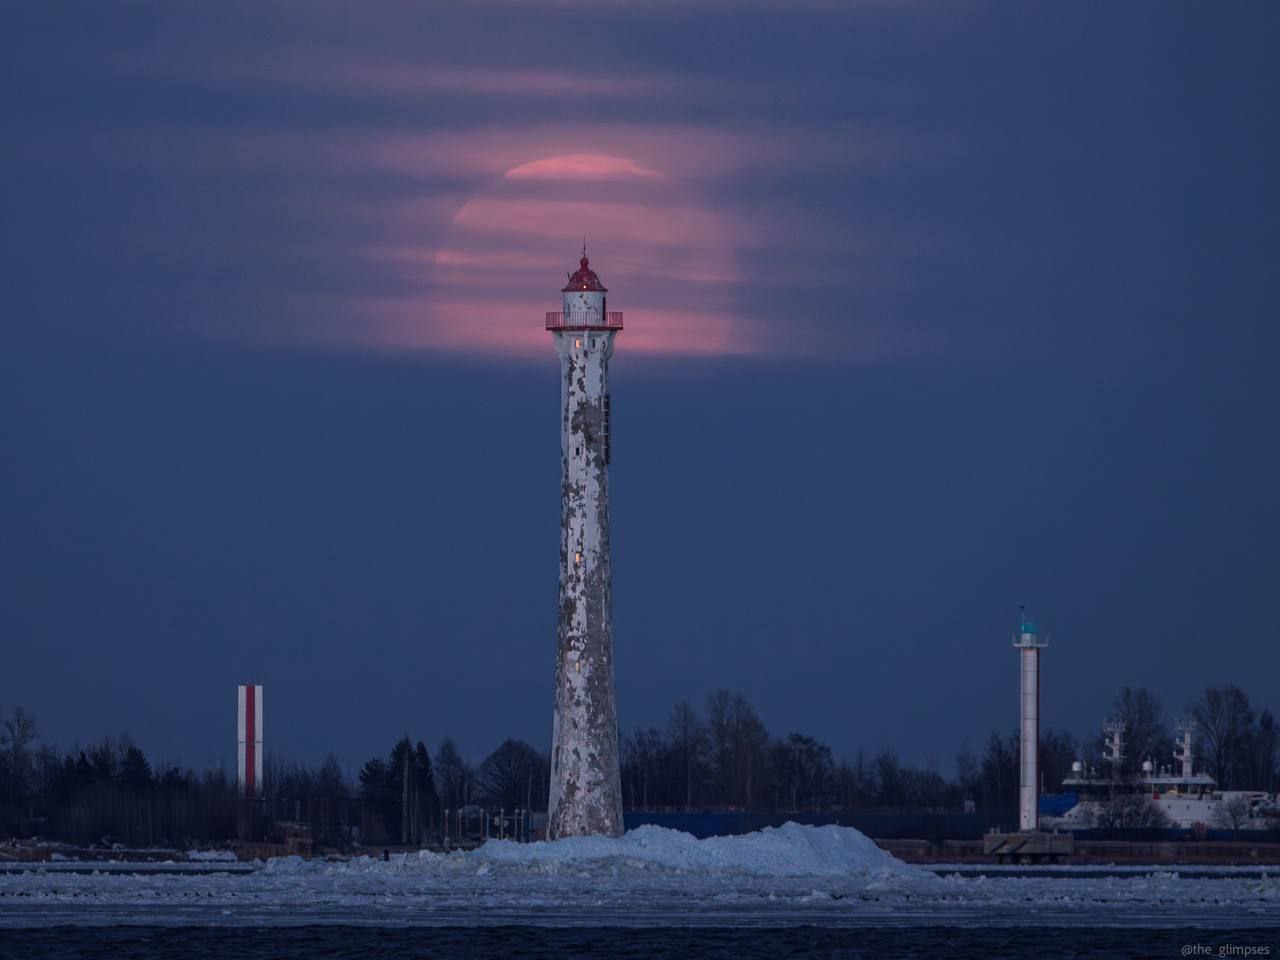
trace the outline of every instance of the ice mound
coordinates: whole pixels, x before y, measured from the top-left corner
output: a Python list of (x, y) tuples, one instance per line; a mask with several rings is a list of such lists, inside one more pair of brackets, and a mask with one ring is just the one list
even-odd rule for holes
[(212, 862), (235, 862), (237, 858), (234, 852), (227, 850), (193, 850), (187, 851), (186, 856), (187, 860), (191, 861)]
[[(324, 865), (322, 861), (309, 861), (300, 856), (294, 855), (279, 857), (271, 857), (265, 863), (266, 872), (276, 874), (300, 873), (309, 871), (318, 866)], [(366, 863), (375, 863), (372, 858), (365, 857), (360, 859)]]
[(491, 840), (468, 856), (477, 860), (546, 869), (572, 865), (599, 866), (606, 862), (640, 868), (650, 866), (671, 871), (695, 873), (731, 873), (775, 877), (835, 877), (905, 875), (923, 873), (880, 849), (872, 840), (853, 828), (831, 825), (816, 827), (789, 822), (778, 828), (767, 828), (751, 834), (697, 839), (684, 832), (651, 825), (640, 826), (620, 838), (580, 837), (528, 844)]

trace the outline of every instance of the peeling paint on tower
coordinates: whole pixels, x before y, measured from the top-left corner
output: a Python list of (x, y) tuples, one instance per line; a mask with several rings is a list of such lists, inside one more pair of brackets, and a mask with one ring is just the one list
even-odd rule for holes
[(590, 266), (584, 250), (579, 269), (563, 289), (563, 312), (547, 314), (547, 329), (552, 331), (561, 368), (562, 511), (558, 634), (547, 838), (587, 835), (621, 836), (623, 827), (613, 660), (608, 467), (611, 456), (611, 408), (608, 390), (608, 366), (617, 332), (622, 329), (622, 314), (607, 312), (606, 290)]

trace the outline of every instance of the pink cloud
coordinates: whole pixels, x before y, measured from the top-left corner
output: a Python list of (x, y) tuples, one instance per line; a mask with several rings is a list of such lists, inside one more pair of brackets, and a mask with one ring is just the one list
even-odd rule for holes
[(468, 201), (454, 218), (454, 223), (467, 231), (494, 235), (515, 234), (559, 242), (562, 248), (572, 249), (574, 238), (581, 239), (583, 234), (626, 240), (636, 238), (653, 245), (692, 246), (728, 242), (728, 229), (710, 208), (685, 203), (655, 208), (638, 203), (577, 200), (538, 200), (480, 196)]
[(549, 253), (542, 254), (512, 251), (490, 252), (441, 248), (434, 253), (432, 260), (437, 266), (448, 267), (481, 268), (499, 273), (517, 270), (557, 271), (563, 266), (562, 261)]
[[(516, 96), (537, 98), (614, 99), (663, 95), (679, 85), (680, 79), (673, 75), (642, 74), (610, 75), (539, 66), (476, 67), (465, 64), (430, 63), (389, 59), (384, 52), (354, 55), (342, 47), (327, 51), (311, 46), (286, 45), (242, 52), (236, 60), (170, 59), (163, 67), (173, 74), (219, 86), (274, 86), (325, 93), (341, 93), (390, 97), (413, 97), (439, 94)], [(155, 70), (155, 61), (143, 65), (132, 59), (120, 59), (115, 64), (120, 73), (130, 75)]]
[[(751, 8), (764, 9), (776, 9), (782, 12), (805, 10), (836, 12), (846, 12), (852, 10), (882, 10), (892, 12), (927, 9), (931, 6), (926, 0), (649, 0), (648, 6), (656, 11), (671, 8), (680, 10), (701, 9), (706, 10)], [(634, 0), (486, 0), (493, 6), (634, 7)]]
[(627, 157), (610, 156), (598, 154), (575, 153), (549, 157), (523, 164), (508, 170), (504, 176), (508, 180), (602, 181), (663, 179), (664, 175), (660, 171), (639, 164)]
[[(543, 325), (546, 302), (489, 301), (478, 307), (476, 300), (446, 300), (411, 297), (373, 297), (349, 301), (341, 316), (313, 325), (301, 341), (382, 351), (442, 351), (540, 361), (553, 357), (551, 337)], [(627, 326), (619, 336), (617, 349), (621, 353), (694, 356), (749, 355), (759, 347), (750, 334), (750, 327), (727, 315), (689, 313), (676, 310), (644, 309), (625, 312)]]
[(626, 312), (625, 344), (620, 343), (618, 349), (644, 354), (676, 354), (690, 356), (748, 355), (757, 352), (761, 345), (746, 321), (725, 313), (699, 313), (676, 310), (642, 308)]
[[(876, 257), (891, 243), (901, 248), (921, 242), (917, 231), (890, 238), (858, 233), (856, 225), (840, 225), (841, 251), (856, 253), (855, 263), (836, 261), (814, 246), (832, 232), (815, 223), (822, 215), (769, 201), (753, 209), (715, 204), (703, 187), (745, 169), (777, 166), (802, 176), (801, 160), (833, 165), (854, 156), (882, 159), (892, 153), (884, 143), (841, 129), (788, 136), (665, 125), (615, 123), (496, 126), (390, 135), (355, 129), (186, 131), (181, 136), (125, 130), (106, 144), (125, 163), (187, 164), (216, 175), (266, 174), (271, 220), (297, 226), (283, 240), (297, 259), (368, 261), (338, 285), (366, 292), (337, 301), (284, 312), (270, 336), (280, 340), (384, 349), (418, 349), (538, 357), (546, 352), (541, 313), (558, 308), (558, 291), (585, 232), (594, 263), (611, 289), (611, 305), (628, 312), (622, 349), (646, 354), (733, 355), (797, 350), (796, 339), (778, 338), (739, 309), (750, 290), (775, 281), (865, 286), (884, 273)], [(784, 264), (769, 275), (744, 277), (737, 261), (740, 252), (772, 250), (785, 236)], [(477, 290), (485, 290), (484, 324), (470, 328), (448, 306), (460, 306)], [(316, 183), (333, 184), (336, 189), (317, 192)]]
[(503, 176), (513, 169), (569, 154), (624, 158), (637, 167), (660, 172), (672, 180), (722, 174), (741, 165), (738, 159), (752, 152), (745, 136), (678, 124), (666, 125), (604, 123), (600, 124), (550, 124), (490, 126), (460, 131), (440, 131), (423, 134), (389, 134), (367, 139), (339, 141), (334, 143), (348, 159), (382, 169), (421, 174), (457, 174)]
[[(114, 130), (94, 144), (96, 159), (124, 166), (168, 166), (179, 163), (209, 172), (261, 173), (390, 174), (421, 179), (448, 177), (471, 183), (484, 178), (523, 180), (642, 183), (663, 180), (686, 187), (755, 171), (787, 170), (798, 176), (809, 172), (896, 163), (926, 155), (953, 161), (960, 147), (931, 142), (905, 143), (873, 131), (840, 127), (796, 128), (785, 138), (765, 130), (714, 130), (677, 124), (602, 124), (489, 125), (465, 130), (439, 130), (426, 133), (390, 133), (359, 128), (283, 129), (190, 129), (179, 132), (133, 128)], [(13, 143), (17, 159), (65, 156), (69, 164), (84, 145), (83, 136), (50, 128)]]
[(591, 77), (589, 83), (582, 74), (544, 69), (482, 69), (459, 67), (426, 67), (416, 64), (368, 60), (349, 62), (335, 70), (319, 69), (305, 72), (299, 79), (318, 84), (338, 83), (345, 89), (354, 89), (368, 93), (408, 94), (430, 92), (514, 95), (559, 98), (571, 95), (575, 98), (616, 98), (624, 96), (650, 96), (666, 88), (670, 82), (651, 77)]

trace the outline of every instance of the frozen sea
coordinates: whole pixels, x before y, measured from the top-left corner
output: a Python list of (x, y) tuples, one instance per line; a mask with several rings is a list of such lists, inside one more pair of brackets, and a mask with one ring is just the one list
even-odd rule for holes
[[(962, 948), (974, 956), (1280, 956), (1280, 871), (1201, 871), (1186, 877), (1176, 869), (1126, 870), (1100, 875), (1096, 869), (976, 876), (904, 865), (854, 829), (789, 825), (748, 835), (700, 840), (661, 827), (641, 827), (620, 839), (584, 838), (537, 844), (491, 842), (476, 851), (329, 862), (283, 858), (223, 873), (186, 872), (220, 867), (217, 862), (112, 866), (59, 863), (20, 872), (0, 872), (0, 957), (219, 956), (378, 957), (637, 956), (782, 957), (936, 956)], [(1222, 947), (1240, 946), (1248, 952), (1222, 953)]]

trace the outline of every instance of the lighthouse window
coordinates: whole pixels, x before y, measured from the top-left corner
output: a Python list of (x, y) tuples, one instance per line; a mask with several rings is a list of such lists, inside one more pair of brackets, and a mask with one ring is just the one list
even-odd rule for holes
[(582, 342), (580, 338), (575, 339), (575, 349), (580, 349), (582, 345)]
[(582, 559), (580, 550), (575, 553), (575, 564), (580, 564)]

